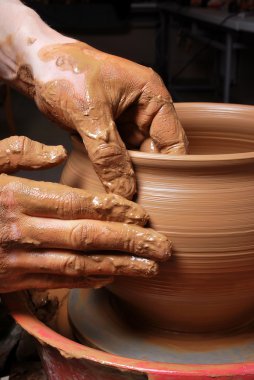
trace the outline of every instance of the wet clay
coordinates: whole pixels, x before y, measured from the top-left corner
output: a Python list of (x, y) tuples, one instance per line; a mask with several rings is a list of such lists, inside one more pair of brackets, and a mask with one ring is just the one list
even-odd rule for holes
[(35, 84), (32, 69), (29, 65), (23, 65), (22, 64), (18, 70), (17, 75), (15, 81), (16, 86), (20, 92), (30, 97), (30, 98), (34, 98), (35, 94)]
[[(86, 72), (91, 72), (96, 73), (100, 64), (100, 59), (106, 58), (106, 54), (103, 54), (95, 49), (84, 43), (76, 42), (77, 43), (59, 44), (55, 45), (47, 46), (43, 48), (39, 51), (39, 57), (44, 61), (49, 61), (54, 60), (56, 65), (60, 70), (67, 71), (71, 70), (73, 73), (78, 74)], [(95, 54), (95, 60), (91, 61), (89, 58), (92, 52)], [(92, 61), (94, 65), (92, 65)]]
[(142, 258), (138, 258), (125, 256), (121, 255), (122, 256), (98, 255), (87, 255), (86, 258), (86, 269), (90, 275), (94, 275), (98, 276), (102, 275), (115, 274), (123, 276), (135, 276), (148, 277), (156, 275), (158, 272), (158, 265), (153, 261)]
[(33, 141), (24, 136), (13, 136), (0, 141), (0, 171), (6, 173), (15, 171), (19, 169), (29, 169), (48, 168), (60, 163), (66, 158), (66, 153), (65, 149), (61, 146), (45, 146), (45, 145), (35, 141)]
[[(254, 314), (254, 304), (252, 295), (254, 288), (254, 191), (254, 145), (253, 124), (254, 108), (250, 106), (193, 103), (176, 104), (176, 109), (190, 141), (190, 154), (183, 156), (170, 156), (139, 152), (130, 152), (138, 182), (139, 192), (137, 202), (149, 212), (151, 226), (168, 237), (174, 242), (171, 260), (160, 265), (159, 275), (148, 280), (142, 279), (119, 278), (110, 288), (127, 314), (134, 315), (140, 325), (177, 331), (192, 332), (211, 332), (231, 329), (251, 321)], [(63, 183), (101, 192), (102, 188), (90, 164), (83, 147), (78, 141), (74, 141), (74, 150), (69, 159), (62, 177)]]

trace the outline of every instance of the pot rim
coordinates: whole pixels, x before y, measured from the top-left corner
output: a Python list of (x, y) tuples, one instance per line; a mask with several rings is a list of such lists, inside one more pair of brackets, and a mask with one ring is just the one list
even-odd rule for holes
[[(173, 155), (149, 153), (131, 150), (128, 150), (133, 163), (144, 166), (168, 167), (180, 167), (184, 168), (193, 167), (205, 167), (214, 166), (218, 167), (231, 165), (253, 164), (254, 160), (254, 150), (248, 152), (240, 153), (196, 155)], [(186, 119), (190, 110), (200, 119), (216, 113), (216, 117), (227, 120), (233, 118), (234, 120), (238, 118), (241, 122), (241, 116), (244, 114), (248, 123), (253, 123), (253, 135), (254, 133), (254, 106), (248, 105), (219, 103), (201, 102), (188, 102), (184, 103), (174, 103), (176, 110), (179, 114), (181, 119), (182, 114)], [(72, 135), (72, 143), (78, 150), (83, 151), (85, 150), (83, 143), (77, 135)]]
[(184, 378), (197, 379), (206, 379), (217, 377), (224, 380), (233, 376), (245, 376), (248, 378), (254, 374), (254, 362), (250, 362), (227, 364), (179, 364), (155, 362), (135, 359), (131, 359), (108, 353), (83, 345), (65, 337), (55, 331), (46, 325), (34, 316), (28, 307), (24, 293), (21, 290), (20, 292), (6, 293), (1, 295), (12, 316), (16, 321), (20, 325), (31, 335), (37, 339), (42, 345), (46, 344), (51, 347), (56, 349), (65, 357), (71, 359), (82, 359), (97, 363), (113, 368), (117, 368), (122, 370), (146, 373), (151, 380), (161, 379), (165, 376), (174, 376), (175, 380), (180, 380)]

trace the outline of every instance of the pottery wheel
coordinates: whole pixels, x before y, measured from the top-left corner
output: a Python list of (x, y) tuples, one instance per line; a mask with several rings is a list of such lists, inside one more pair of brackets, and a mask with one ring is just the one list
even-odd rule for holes
[(97, 290), (75, 289), (70, 292), (68, 304), (69, 319), (75, 335), (80, 342), (100, 349), (104, 351), (125, 357), (151, 361), (184, 364), (215, 364), (238, 363), (248, 362), (254, 359), (254, 325), (248, 327), (248, 330), (243, 330), (222, 336), (210, 335), (193, 335), (177, 333), (164, 332), (142, 332), (131, 326), (120, 317), (121, 313), (117, 312), (117, 308), (114, 303), (114, 298), (107, 290), (103, 289)]

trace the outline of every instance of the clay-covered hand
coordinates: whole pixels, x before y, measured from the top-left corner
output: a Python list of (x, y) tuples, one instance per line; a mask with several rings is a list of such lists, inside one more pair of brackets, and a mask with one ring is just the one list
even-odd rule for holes
[(81, 42), (71, 42), (45, 46), (39, 50), (38, 55), (42, 63), (39, 70), (32, 69), (35, 80), (34, 98), (41, 111), (53, 120), (65, 127), (78, 131), (82, 138), (96, 171), (107, 191), (117, 193), (130, 199), (135, 192), (135, 179), (129, 156), (120, 136), (119, 131), (124, 137), (124, 141), (138, 147), (149, 134), (161, 153), (182, 154), (186, 153), (186, 140), (185, 135), (175, 111), (171, 97), (159, 76), (151, 69), (127, 60), (101, 52)]
[(115, 193), (131, 198), (136, 190), (134, 174), (129, 155), (121, 138), (132, 147), (137, 147), (149, 134), (161, 153), (182, 154), (186, 153), (187, 140), (175, 111), (171, 97), (159, 76), (151, 69), (127, 60), (101, 52), (81, 42), (71, 42), (45, 46), (39, 50), (38, 55), (42, 63), (38, 72), (32, 68), (33, 75), (35, 79), (34, 98), (41, 111), (57, 123), (72, 130), (78, 131), (82, 138), (95, 169), (107, 191)]
[[(37, 14), (17, 0), (8, 1), (4, 0), (0, 4), (0, 10), (6, 16), (1, 19), (3, 24), (0, 30), (0, 77), (33, 98), (42, 112), (48, 117), (68, 130), (78, 132), (82, 138), (98, 175), (107, 191), (131, 198), (136, 190), (136, 182), (129, 155), (123, 142), (132, 147), (138, 147), (144, 139), (150, 136), (156, 145), (159, 152), (170, 154), (186, 154), (187, 139), (175, 111), (172, 99), (161, 79), (152, 69), (119, 57), (104, 53), (86, 44), (64, 36), (51, 29), (39, 18)], [(15, 15), (17, 22), (16, 28), (7, 19), (10, 12)], [(1, 39), (1, 33), (7, 37)]]
[[(166, 237), (152, 230), (141, 227), (146, 223), (148, 217), (141, 207), (117, 195), (111, 194), (91, 194), (85, 191), (58, 184), (43, 182), (39, 182), (1, 174), (0, 179), (0, 292), (8, 292), (16, 290), (32, 288), (93, 287), (101, 286), (111, 281), (113, 275), (134, 275), (149, 276), (157, 273), (157, 265), (152, 259), (161, 260), (166, 259), (170, 254), (170, 244)], [(65, 159), (65, 150), (61, 147), (49, 147), (22, 137), (12, 137), (0, 142), (0, 172), (7, 172), (22, 168), (41, 168), (55, 165)], [(112, 250), (126, 252), (128, 255), (113, 254)], [(105, 254), (107, 250), (111, 251), (109, 255)]]

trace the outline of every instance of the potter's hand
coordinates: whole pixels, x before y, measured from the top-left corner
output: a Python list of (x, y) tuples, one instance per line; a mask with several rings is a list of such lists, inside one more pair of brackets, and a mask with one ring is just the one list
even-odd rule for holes
[[(1, 174), (0, 179), (0, 293), (23, 289), (34, 288), (85, 287), (98, 287), (113, 280), (108, 276), (119, 275), (139, 275), (147, 276), (155, 274), (158, 266), (149, 258), (161, 260), (167, 258), (170, 253), (170, 244), (164, 236), (150, 229), (140, 227), (147, 222), (147, 216), (141, 207), (117, 195), (111, 194), (91, 194), (82, 190), (74, 189), (58, 184), (28, 180)], [(15, 136), (0, 142), (0, 172), (7, 172), (22, 168), (40, 168), (55, 165), (65, 159), (65, 153), (63, 147), (49, 147), (22, 137)], [(100, 250), (122, 251), (142, 257), (115, 255), (106, 255)]]
[[(127, 143), (137, 146), (150, 135), (160, 152), (171, 154), (182, 154), (186, 152), (187, 141), (183, 130), (176, 114), (171, 97), (159, 76), (151, 69), (127, 60), (101, 52), (85, 44), (63, 36), (57, 33), (44, 24), (34, 12), (23, 6), (16, 0), (10, 0), (16, 5), (11, 9), (14, 13), (18, 2), (20, 7), (16, 22), (19, 27), (18, 32), (11, 35), (7, 35), (1, 46), (2, 54), (8, 58), (6, 65), (0, 69), (0, 75), (14, 86), (33, 97), (41, 111), (58, 124), (72, 131), (77, 131), (81, 136), (96, 170), (106, 190), (130, 198), (135, 194), (136, 187), (134, 174), (128, 153), (120, 137), (119, 132)], [(8, 2), (2, 0), (2, 4)]]
[(57, 123), (72, 130), (78, 131), (82, 138), (94, 167), (106, 190), (126, 197), (131, 198), (136, 191), (134, 174), (129, 155), (119, 134), (121, 132), (126, 142), (138, 146), (150, 134), (160, 152), (176, 154), (185, 153), (186, 145), (185, 135), (178, 119), (170, 96), (159, 77), (153, 70), (124, 59), (103, 53), (81, 42), (73, 42), (49, 45), (39, 50), (38, 54), (41, 61), (35, 65), (36, 69), (32, 69), (35, 80), (34, 98), (40, 110)]

